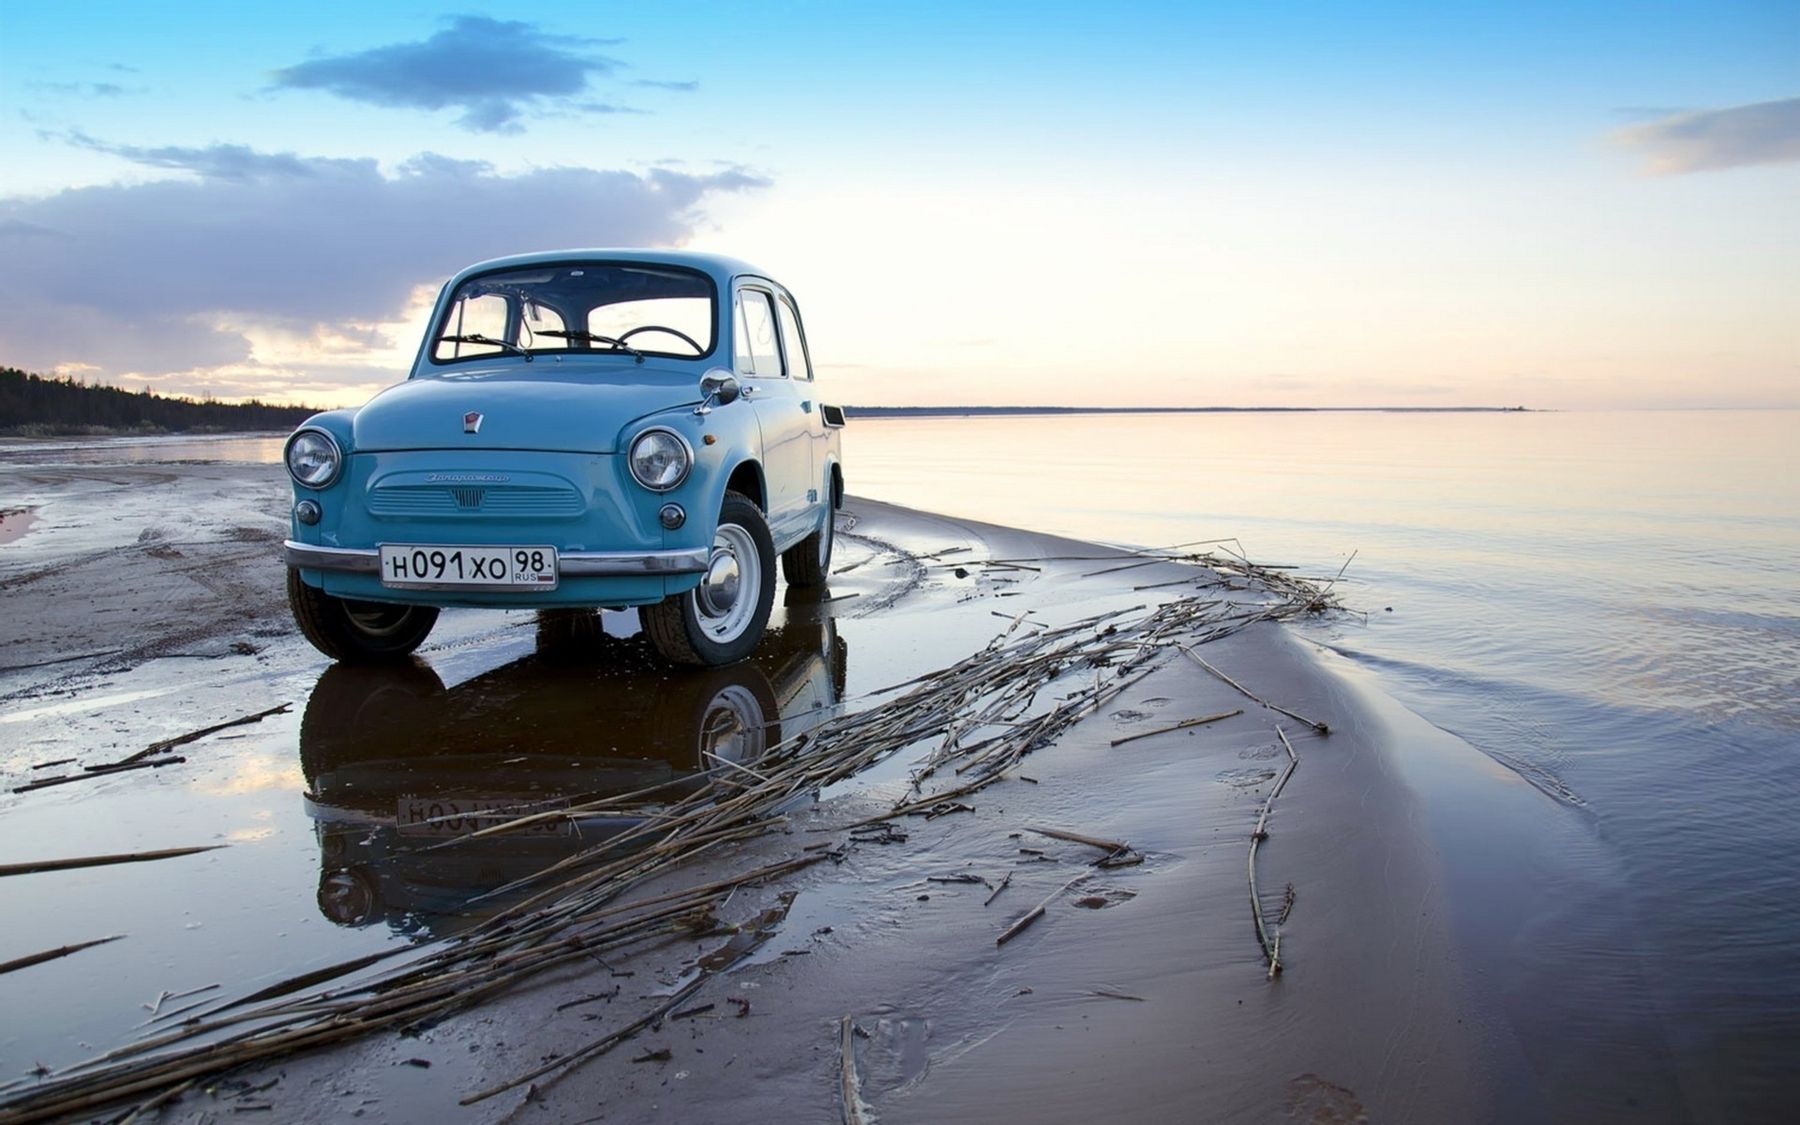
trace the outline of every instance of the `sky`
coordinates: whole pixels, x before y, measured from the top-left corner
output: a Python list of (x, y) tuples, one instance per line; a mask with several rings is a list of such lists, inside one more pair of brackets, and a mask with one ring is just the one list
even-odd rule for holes
[(749, 259), (795, 292), (827, 396), (854, 405), (1800, 407), (1800, 4), (1772, 3), (1341, 4), (1079, 3), (596, 3), (118, 3), (0, 0), (0, 364), (163, 393), (350, 406), (407, 375), (436, 289), (463, 265), (504, 254), (584, 246), (686, 246)]

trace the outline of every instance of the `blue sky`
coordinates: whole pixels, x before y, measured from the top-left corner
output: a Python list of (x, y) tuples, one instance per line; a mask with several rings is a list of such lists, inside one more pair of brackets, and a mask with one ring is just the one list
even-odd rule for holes
[(855, 403), (1757, 405), (1800, 405), (1800, 8), (1792, 4), (1570, 5), (841, 4), (453, 5), (0, 3), (0, 340), (0, 362), (188, 393), (350, 403), (403, 375), (421, 330), (422, 303), (452, 269), (495, 254), (578, 245), (684, 244), (757, 260), (799, 294), (818, 362), (841, 400)]

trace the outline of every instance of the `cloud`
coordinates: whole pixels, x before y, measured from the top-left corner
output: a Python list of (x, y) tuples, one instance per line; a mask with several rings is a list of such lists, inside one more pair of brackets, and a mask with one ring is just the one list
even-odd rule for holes
[[(32, 82), (27, 84), (28, 88), (53, 94), (79, 97), (112, 98), (122, 97), (128, 92), (125, 87), (109, 82)], [(129, 92), (143, 93), (142, 88)]]
[[(243, 181), (279, 177), (310, 177), (328, 171), (353, 171), (368, 161), (301, 157), (292, 153), (260, 153), (244, 145), (218, 144), (202, 147), (164, 146), (154, 148), (102, 142), (78, 130), (72, 130), (60, 135), (61, 139), (74, 146), (121, 157), (146, 166), (190, 172), (205, 178)], [(55, 134), (39, 133), (47, 139), (55, 139)]]
[(17, 239), (35, 239), (66, 240), (70, 237), (65, 233), (16, 219), (0, 220), (0, 245), (4, 245), (7, 241)]
[(313, 59), (276, 72), (277, 88), (323, 90), (349, 100), (388, 107), (463, 110), (457, 124), (474, 132), (521, 132), (520, 118), (526, 110), (547, 105), (568, 105), (586, 90), (590, 77), (611, 75), (622, 65), (617, 60), (569, 49), (607, 41), (551, 35), (528, 23), (462, 15), (428, 39)]
[[(471, 262), (505, 254), (578, 245), (672, 245), (687, 240), (708, 194), (759, 189), (767, 182), (734, 167), (704, 176), (660, 169), (645, 173), (557, 167), (504, 176), (485, 164), (425, 153), (386, 173), (375, 162), (260, 152), (236, 145), (190, 148), (108, 145), (87, 137), (88, 146), (192, 177), (69, 189), (44, 198), (0, 198), (0, 361), (39, 371), (73, 363), (94, 365), (113, 378), (135, 373), (171, 390), (203, 383), (205, 370), (267, 371), (268, 377), (363, 383), (396, 379), (417, 341), (390, 337), (410, 333), (421, 291)], [(399, 348), (379, 372), (354, 357)]]
[(699, 89), (699, 81), (691, 80), (668, 80), (638, 79), (631, 82), (634, 86), (660, 89), (679, 92), (693, 92)]
[(1800, 97), (1713, 110), (1680, 113), (1625, 128), (1613, 134), (1615, 143), (1644, 152), (1647, 172), (1658, 176), (1751, 165), (1800, 161)]

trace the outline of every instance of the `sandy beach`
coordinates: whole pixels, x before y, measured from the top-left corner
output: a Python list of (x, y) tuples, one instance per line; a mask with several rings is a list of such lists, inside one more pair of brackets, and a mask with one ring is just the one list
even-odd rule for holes
[[(909, 798), (909, 766), (935, 748), (925, 742), (790, 806), (779, 829), (708, 848), (630, 889), (627, 903), (797, 860), (822, 860), (731, 892), (700, 931), (614, 947), (430, 1019), (209, 1077), (163, 1110), (169, 1120), (268, 1106), (278, 1120), (837, 1120), (856, 1101), (863, 1121), (1243, 1120), (1490, 1120), (1537, 1114), (1512, 1080), (1523, 1058), (1451, 937), (1441, 867), (1416, 796), (1394, 768), (1393, 722), (1282, 625), (1264, 622), (1200, 647), (1206, 661), (1288, 715), (1255, 702), (1172, 647), (1145, 665), (1150, 672), (954, 808), (878, 820)], [(629, 613), (573, 624), (522, 613), (448, 613), (416, 665), (381, 674), (332, 669), (294, 633), (279, 589), (286, 487), (277, 467), (199, 461), (173, 464), (7, 464), (10, 494), (29, 497), (33, 524), (0, 554), (5, 666), (0, 672), (0, 854), (7, 863), (224, 843), (205, 855), (0, 879), (10, 921), (0, 961), (122, 932), (126, 938), (0, 976), (7, 1021), (1, 1120), (30, 1120), (74, 1064), (131, 1041), (171, 993), (216, 984), (203, 998), (241, 996), (357, 955), (432, 950), (480, 921), (469, 894), (581, 850), (579, 839), (408, 839), (395, 822), (409, 794), (498, 789), (566, 794), (699, 770), (682, 717), (727, 691), (747, 692), (789, 738), (893, 697), (878, 690), (941, 670), (1007, 635), (1183, 599), (1258, 603), (1259, 590), (1191, 565), (853, 499), (841, 517), (837, 574), (822, 599), (779, 601), (769, 643), (731, 682), (676, 676), (647, 662)], [(44, 778), (283, 705), (287, 709), (164, 750), (170, 764), (19, 792)], [(627, 1027), (680, 991), (680, 1007), (607, 1050), (466, 1107), (460, 1103)], [(1252, 832), (1268, 805), (1255, 871), (1283, 970), (1271, 979), (1246, 874)], [(1130, 865), (1095, 867), (1109, 853), (1071, 837), (1129, 844)], [(1045, 913), (1003, 946), (995, 939), (1041, 901)], [(1265, 801), (1288, 761), (1279, 726), (1298, 761), (1277, 801)], [(1099, 667), (1053, 681), (1047, 695), (1109, 674)], [(1131, 736), (1217, 714), (1228, 718), (1145, 737)], [(511, 789), (494, 779), (523, 768), (536, 772)]]

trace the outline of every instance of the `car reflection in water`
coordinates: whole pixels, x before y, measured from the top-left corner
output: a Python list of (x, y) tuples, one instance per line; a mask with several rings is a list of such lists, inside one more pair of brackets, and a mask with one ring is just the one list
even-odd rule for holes
[(543, 615), (534, 654), (450, 688), (423, 662), (374, 668), (337, 664), (324, 671), (309, 700), (301, 726), (300, 754), (322, 859), (318, 903), (325, 917), (346, 927), (384, 923), (399, 933), (421, 937), (458, 932), (529, 891), (470, 901), (632, 829), (639, 820), (620, 814), (557, 819), (511, 832), (440, 846), (527, 809), (563, 807), (661, 785), (654, 799), (675, 800), (703, 786), (713, 775), (756, 760), (769, 748), (822, 722), (843, 696), (847, 653), (830, 619), (771, 629), (750, 659), (722, 669), (679, 670), (653, 660), (643, 639), (602, 635), (595, 616)]

